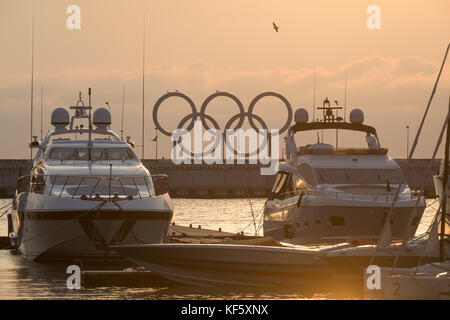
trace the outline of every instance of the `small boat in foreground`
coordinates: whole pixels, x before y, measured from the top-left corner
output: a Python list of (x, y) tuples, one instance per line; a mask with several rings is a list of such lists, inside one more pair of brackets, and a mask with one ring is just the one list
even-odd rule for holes
[(168, 279), (192, 285), (211, 286), (231, 285), (244, 286), (283, 286), (308, 285), (320, 283), (332, 279), (334, 270), (322, 257), (325, 252), (350, 246), (350, 244), (344, 244), (322, 248), (313, 249), (297, 246), (285, 246), (279, 247), (269, 246), (220, 244), (138, 244), (134, 245), (118, 245), (110, 247), (132, 262)]
[(436, 262), (411, 268), (380, 268), (380, 289), (370, 290), (365, 285), (364, 294), (365, 299), (411, 300), (450, 300), (450, 261), (445, 262)]
[[(327, 253), (324, 258), (336, 271), (340, 277), (357, 278), (362, 278), (364, 269), (371, 265), (376, 265), (380, 267), (391, 268), (410, 268), (420, 265), (439, 261), (439, 254), (435, 249), (431, 250), (427, 249), (430, 233), (426, 233), (410, 241), (406, 244), (398, 243), (394, 243), (384, 247), (379, 247), (376, 245), (367, 245), (348, 248), (340, 249)], [(444, 248), (450, 255), (450, 245), (447, 243)]]

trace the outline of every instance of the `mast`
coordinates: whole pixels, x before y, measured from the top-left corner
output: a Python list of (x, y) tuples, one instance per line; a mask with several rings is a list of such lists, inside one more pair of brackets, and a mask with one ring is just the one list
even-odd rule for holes
[(143, 51), (142, 72), (142, 159), (144, 159), (145, 155), (144, 151), (145, 139), (145, 123), (144, 119), (145, 111), (145, 11), (144, 13), (144, 17), (143, 36)]
[(123, 85), (123, 89), (122, 106), (122, 110), (121, 127), (121, 141), (123, 141), (123, 131), (124, 115), (124, 109), (125, 93), (125, 85)]
[(314, 73), (314, 79), (313, 96), (313, 123), (315, 120), (315, 107), (316, 109), (315, 105), (316, 89), (316, 70)]
[(411, 159), (414, 153), (424, 122), (428, 112), (435, 93), (441, 74), (449, 51), (450, 45), (450, 43), (449, 43), (446, 50), (441, 66), (431, 94), (425, 111), (419, 127), (417, 132), (411, 149), (409, 154), (408, 159)]
[[(92, 126), (91, 115), (91, 111), (92, 107), (91, 106), (91, 88), (88, 88), (88, 94), (89, 112), (89, 120), (88, 118), (89, 124), (88, 143), (88, 160), (91, 161), (91, 155), (92, 139), (91, 132), (93, 128)], [(81, 96), (81, 93), (80, 94)]]
[[(448, 170), (449, 153), (450, 145), (450, 117), (447, 120), (447, 133), (445, 146), (444, 167), (442, 186), (443, 190), (442, 194), (443, 198), (442, 200), (441, 219), (440, 242), (440, 260), (443, 261), (445, 260), (445, 253), (444, 242), (446, 221), (447, 201), (448, 197), (447, 192)], [(449, 104), (448, 109), (450, 112), (450, 95), (449, 98)]]
[[(33, 105), (34, 97), (33, 93), (34, 85), (34, 36), (35, 18), (34, 9), (33, 7), (32, 26), (32, 42), (31, 63), (31, 93), (30, 91), (31, 105), (30, 107), (31, 111), (31, 115), (30, 134), (30, 143), (33, 141)], [(30, 145), (30, 159), (33, 159), (33, 150)]]

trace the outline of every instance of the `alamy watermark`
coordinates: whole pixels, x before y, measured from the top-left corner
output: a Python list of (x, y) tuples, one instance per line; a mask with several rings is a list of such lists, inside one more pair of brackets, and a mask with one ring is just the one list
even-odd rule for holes
[(278, 171), (279, 163), (279, 129), (274, 129), (270, 130), (264, 129), (256, 130), (252, 128), (246, 130), (240, 129), (226, 129), (224, 134), (218, 129), (208, 129), (203, 132), (203, 128), (202, 121), (194, 121), (193, 134), (185, 129), (177, 129), (173, 131), (171, 138), (174, 143), (171, 153), (171, 159), (174, 164), (200, 164), (204, 163), (209, 165), (216, 164), (243, 164), (247, 163), (252, 164), (271, 165), (268, 167), (262, 167), (260, 171), (261, 175), (273, 175)]
[[(366, 10), (366, 14), (370, 15), (366, 21), (366, 27), (370, 30), (381, 30), (381, 8), (377, 5), (369, 5)], [(77, 30), (81, 29), (81, 8), (77, 5), (71, 5), (66, 8), (66, 13), (71, 15), (66, 19), (66, 27), (70, 30)]]
[(77, 265), (69, 265), (66, 270), (66, 273), (70, 275), (69, 276), (66, 281), (67, 288), (71, 290), (76, 289), (81, 289), (81, 270), (79, 266)]
[(366, 284), (367, 289), (372, 290), (380, 290), (381, 288), (381, 270), (379, 266), (375, 265), (371, 265), (367, 267), (365, 271), (366, 275), (367, 276), (365, 286)]
[(381, 28), (381, 10), (379, 6), (375, 5), (371, 5), (367, 7), (366, 12), (366, 13), (371, 15), (367, 18), (366, 25), (369, 30), (380, 30)]
[(81, 29), (81, 10), (79, 6), (77, 5), (71, 5), (67, 7), (66, 12), (66, 13), (71, 15), (66, 19), (66, 27), (70, 30)]

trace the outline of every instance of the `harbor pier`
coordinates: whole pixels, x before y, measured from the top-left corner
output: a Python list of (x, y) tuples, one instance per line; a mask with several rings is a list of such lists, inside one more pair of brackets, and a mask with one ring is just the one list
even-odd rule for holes
[[(153, 177), (157, 193), (169, 192), (172, 198), (264, 198), (268, 196), (272, 187), (275, 176), (268, 176), (260, 175), (261, 164), (228, 164), (218, 165), (196, 164), (185, 164), (175, 165), (170, 159), (145, 159), (141, 162), (149, 169)], [(431, 174), (427, 176), (427, 172), (431, 159), (413, 159), (408, 163), (408, 159), (395, 159), (403, 171), (406, 180), (412, 189), (424, 191), (426, 197), (431, 198), (436, 197), (432, 175), (438, 174), (441, 160), (436, 158), (431, 164)], [(17, 178), (29, 174), (29, 169), (32, 161), (24, 159), (5, 159), (0, 161), (0, 197), (7, 198), (12, 197), (15, 191)]]

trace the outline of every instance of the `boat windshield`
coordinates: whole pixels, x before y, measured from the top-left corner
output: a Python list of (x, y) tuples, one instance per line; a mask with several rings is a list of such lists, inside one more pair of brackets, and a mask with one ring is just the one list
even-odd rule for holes
[(345, 168), (341, 169), (319, 168), (314, 169), (318, 182), (321, 184), (385, 184), (388, 182), (391, 184), (405, 183), (400, 169), (349, 169)]
[[(123, 147), (119, 148), (91, 148), (90, 153), (91, 153), (90, 157), (92, 161), (113, 160), (135, 160), (136, 158), (132, 151), (129, 148)], [(85, 161), (89, 160), (89, 152), (88, 148), (81, 148), (59, 147), (55, 147), (51, 149), (48, 159), (55, 160), (76, 160)]]
[(67, 197), (76, 198), (84, 195), (89, 196), (98, 195), (102, 196), (109, 195), (126, 196), (150, 197), (154, 195), (153, 183), (150, 176), (115, 176), (110, 178), (109, 176), (71, 176), (53, 175), (51, 176), (38, 175), (34, 176), (29, 176), (22, 180), (18, 187), (21, 192), (26, 192), (28, 186), (31, 186), (31, 192), (51, 196)]

